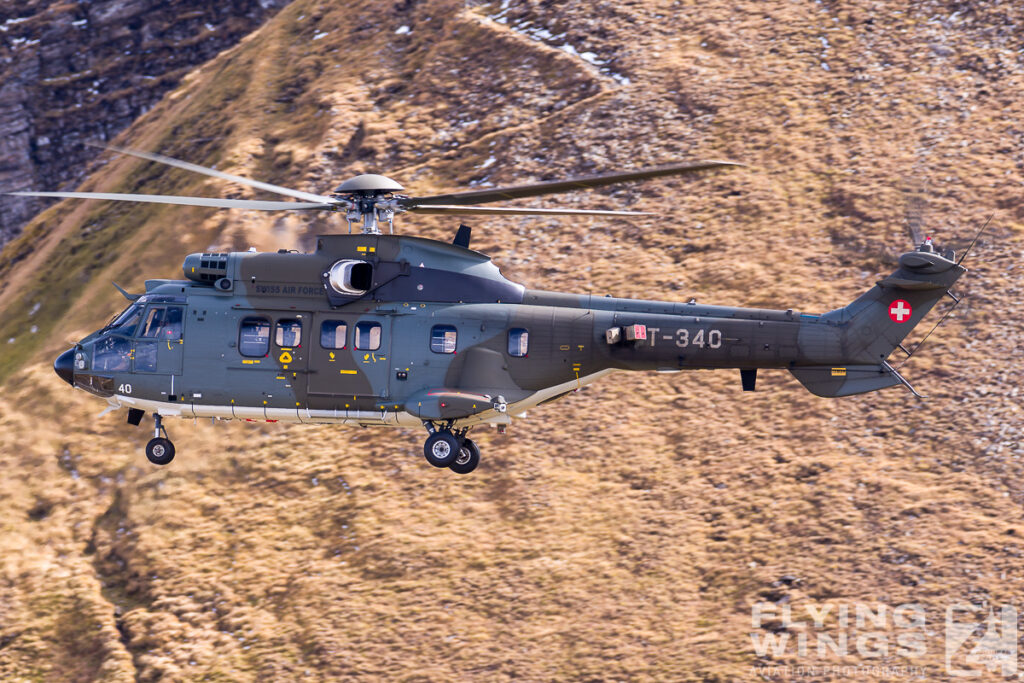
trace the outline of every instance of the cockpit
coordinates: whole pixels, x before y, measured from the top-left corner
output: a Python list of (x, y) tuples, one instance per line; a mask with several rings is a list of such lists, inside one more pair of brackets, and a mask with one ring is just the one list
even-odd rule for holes
[(73, 376), (67, 379), (77, 386), (96, 393), (107, 394), (109, 382), (101, 374), (122, 372), (141, 373), (172, 373), (180, 370), (180, 351), (177, 347), (183, 342), (185, 298), (163, 295), (144, 295), (114, 317), (101, 329), (82, 340), (73, 351)]

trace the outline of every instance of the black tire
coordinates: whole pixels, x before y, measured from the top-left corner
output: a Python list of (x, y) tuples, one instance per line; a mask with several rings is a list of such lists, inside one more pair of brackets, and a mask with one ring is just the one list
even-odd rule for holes
[(481, 454), (478, 446), (471, 440), (467, 438), (463, 442), (458, 454), (456, 458), (449, 467), (453, 471), (459, 474), (468, 474), (475, 470), (479, 463)]
[(172, 461), (175, 455), (175, 449), (173, 443), (167, 439), (158, 437), (152, 439), (147, 443), (146, 450), (146, 455), (150, 462), (156, 465), (167, 465)]
[(440, 468), (445, 468), (452, 464), (458, 456), (460, 448), (459, 441), (448, 431), (439, 431), (428, 437), (424, 445), (424, 456), (431, 465)]

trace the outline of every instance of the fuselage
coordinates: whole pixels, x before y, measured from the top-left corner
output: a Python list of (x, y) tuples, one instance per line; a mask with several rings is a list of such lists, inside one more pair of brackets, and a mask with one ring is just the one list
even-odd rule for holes
[[(505, 422), (535, 405), (557, 398), (613, 371), (820, 366), (851, 360), (838, 320), (783, 311), (554, 293), (527, 289), (504, 278), (486, 256), (458, 246), (419, 238), (378, 235), (321, 236), (316, 252), (196, 254), (185, 259), (185, 280), (150, 280), (145, 293), (109, 326), (82, 340), (74, 349), (74, 385), (103, 397), (113, 404), (171, 416), (332, 423), (410, 425), (438, 421), (460, 426)], [(331, 279), (340, 263), (369, 263), (362, 292)]]

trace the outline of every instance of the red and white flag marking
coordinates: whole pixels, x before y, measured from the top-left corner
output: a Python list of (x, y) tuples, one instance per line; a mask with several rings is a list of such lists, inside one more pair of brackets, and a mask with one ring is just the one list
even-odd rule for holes
[(895, 323), (902, 323), (907, 321), (910, 319), (912, 312), (912, 308), (906, 300), (898, 299), (891, 303), (889, 310), (889, 316)]

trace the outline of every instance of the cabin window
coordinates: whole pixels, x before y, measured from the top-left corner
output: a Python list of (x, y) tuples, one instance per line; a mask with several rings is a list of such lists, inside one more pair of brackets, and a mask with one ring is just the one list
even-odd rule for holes
[(430, 345), (431, 351), (437, 353), (452, 354), (456, 352), (457, 335), (457, 331), (454, 326), (446, 325), (437, 325), (432, 328)]
[(275, 340), (277, 346), (289, 348), (301, 346), (301, 334), (302, 326), (300, 321), (293, 319), (286, 319), (277, 321)]
[(182, 337), (182, 306), (151, 306), (147, 312), (139, 332), (138, 337), (168, 341), (179, 341)]
[(320, 343), (322, 348), (327, 349), (346, 349), (347, 326), (345, 322), (334, 320), (329, 320), (321, 322)]
[(508, 334), (508, 352), (510, 356), (517, 357), (525, 357), (528, 352), (528, 330), (521, 328), (511, 328)]
[(355, 349), (371, 351), (378, 350), (381, 345), (382, 329), (380, 323), (370, 322), (361, 322), (356, 324), (355, 333)]
[(266, 356), (269, 350), (270, 332), (271, 325), (269, 321), (263, 318), (250, 317), (242, 320), (240, 327), (239, 340), (239, 351), (242, 356), (251, 357), (261, 357)]

